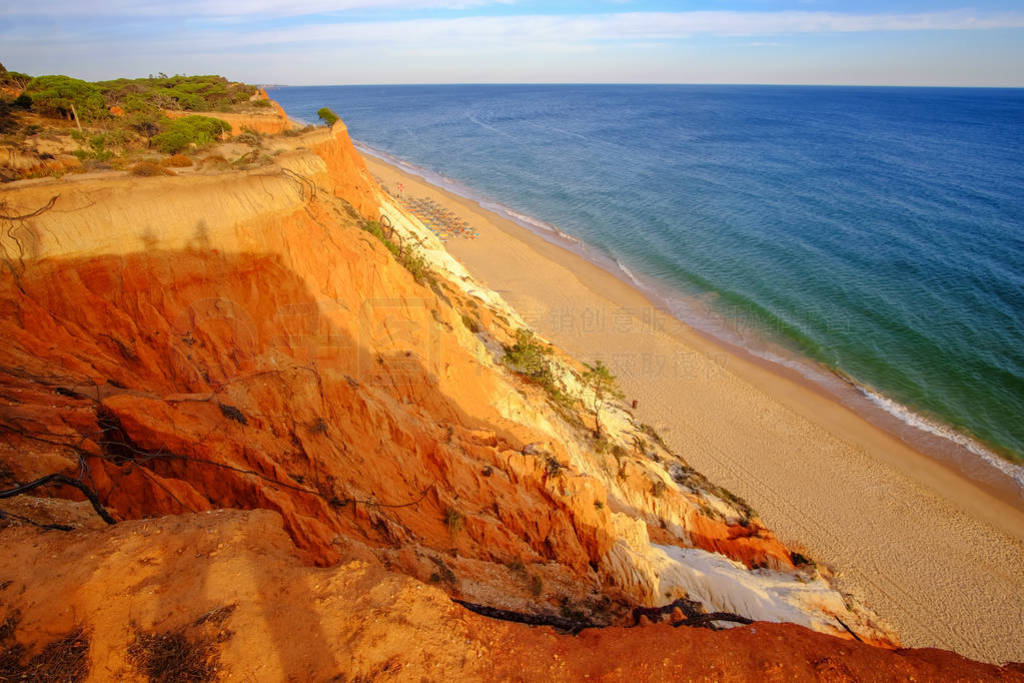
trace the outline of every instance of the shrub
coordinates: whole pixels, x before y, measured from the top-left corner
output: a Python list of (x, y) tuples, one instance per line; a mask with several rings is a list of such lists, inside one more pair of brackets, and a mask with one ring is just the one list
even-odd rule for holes
[(175, 154), (166, 158), (160, 162), (161, 165), (167, 167), (188, 167), (193, 166), (193, 161), (186, 156), (181, 154)]
[(552, 374), (547, 359), (551, 352), (549, 348), (537, 341), (531, 331), (519, 328), (516, 332), (516, 341), (511, 347), (507, 347), (504, 358), (505, 362), (522, 374), (535, 379), (540, 379)]
[(255, 147), (260, 147), (262, 144), (262, 138), (257, 132), (249, 128), (244, 128), (242, 133), (235, 137), (235, 141), (244, 144)]
[(270, 108), (272, 103), (268, 100), (257, 100), (253, 102), (254, 106), (264, 108)]
[(417, 283), (422, 284), (433, 281), (433, 275), (430, 270), (424, 257), (418, 253), (414, 253), (409, 250), (406, 250), (399, 253), (399, 262), (412, 274), (414, 279)]
[(311, 125), (307, 125), (300, 128), (290, 128), (282, 132), (283, 136), (292, 137), (296, 137), (311, 132), (317, 128)]
[(319, 109), (317, 113), (318, 117), (323, 121), (325, 125), (329, 127), (334, 125), (340, 118), (330, 109), (324, 106), (323, 108)]
[(422, 255), (414, 252), (410, 249), (403, 249), (384, 235), (382, 225), (376, 221), (368, 221), (361, 224), (362, 229), (378, 238), (398, 261), (402, 265), (412, 274), (417, 283), (422, 284), (435, 281), (434, 276)]
[(513, 370), (544, 389), (556, 408), (560, 409), (565, 418), (572, 420), (571, 410), (574, 400), (559, 385), (552, 367), (552, 362), (549, 358), (552, 349), (536, 340), (532, 332), (525, 329), (517, 329), (515, 345), (505, 347), (504, 363)]
[(152, 138), (153, 144), (160, 150), (169, 154), (176, 154), (191, 144), (202, 145), (212, 143), (224, 133), (231, 131), (231, 125), (220, 119), (196, 115), (191, 115), (182, 118), (166, 120), (161, 126), (161, 132)]
[(18, 124), (11, 111), (11, 105), (0, 99), (0, 133), (8, 133), (12, 132), (16, 129)]
[(175, 175), (173, 172), (152, 161), (140, 161), (131, 168), (130, 173), (135, 176), (146, 177), (165, 175)]

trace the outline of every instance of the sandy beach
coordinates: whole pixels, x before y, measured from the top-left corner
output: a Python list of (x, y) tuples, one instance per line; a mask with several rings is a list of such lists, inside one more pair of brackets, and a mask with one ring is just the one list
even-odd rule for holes
[(970, 480), (872, 424), (806, 382), (776, 371), (742, 352), (719, 344), (659, 310), (638, 290), (577, 255), (464, 198), (448, 192), (369, 155), (364, 155), (372, 172), (393, 190), (401, 181), (404, 195), (431, 199), (469, 222), (479, 233), (478, 239), (453, 238), (447, 247), (477, 278), (502, 294), (538, 332), (582, 360), (602, 359), (613, 369), (629, 399), (638, 400), (637, 416), (658, 428), (672, 447), (699, 471), (747, 499), (781, 539), (835, 569), (838, 585), (893, 625), (906, 646), (949, 648), (973, 658), (994, 661), (1024, 661), (1024, 514), (1019, 501)]

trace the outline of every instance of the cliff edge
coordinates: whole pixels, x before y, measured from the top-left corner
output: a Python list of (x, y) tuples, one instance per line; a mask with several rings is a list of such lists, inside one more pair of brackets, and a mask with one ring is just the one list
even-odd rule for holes
[(609, 381), (530, 332), (499, 295), (474, 280), (427, 228), (380, 190), (339, 122), (332, 128), (272, 139), (258, 165), (205, 165), (173, 177), (108, 173), (10, 183), (3, 188), (0, 379), (0, 483), (6, 552), (0, 561), (2, 671), (44, 671), (59, 649), (85, 679), (158, 678), (161, 647), (173, 641), (199, 680), (306, 677), (641, 677), (813, 678), (937, 676), (1012, 678), (1018, 674), (937, 651), (902, 651), (890, 629), (830, 586), (828, 570), (788, 550), (745, 503), (703, 478), (630, 413)]

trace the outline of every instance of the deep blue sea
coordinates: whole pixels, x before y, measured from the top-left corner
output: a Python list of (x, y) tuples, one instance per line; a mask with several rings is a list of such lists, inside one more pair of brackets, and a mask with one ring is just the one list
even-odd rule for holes
[(464, 86), (376, 86), (275, 88), (270, 94), (294, 117), (313, 123), (317, 108), (329, 106), (345, 120), (353, 138), (367, 146), (453, 180), (537, 225), (554, 226), (671, 300), (680, 317), (764, 352), (778, 346), (854, 380), (877, 405), (937, 432), (952, 427), (1016, 462), (1024, 462), (1024, 90), (753, 86)]

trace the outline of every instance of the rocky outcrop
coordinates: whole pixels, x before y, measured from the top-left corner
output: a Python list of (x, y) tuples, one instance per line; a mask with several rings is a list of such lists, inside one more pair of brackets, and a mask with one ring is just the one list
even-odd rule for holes
[[(573, 619), (591, 625), (632, 625), (634, 608), (688, 599), (698, 609), (795, 624), (843, 638), (822, 640), (795, 626), (691, 636), (702, 647), (718, 636), (739, 649), (764, 638), (806, 636), (813, 652), (873, 652), (850, 638), (893, 645), (885, 627), (837, 593), (812, 563), (795, 566), (789, 550), (738, 500), (698, 475), (616, 402), (603, 402), (596, 428), (596, 395), (575, 361), (540, 340), (547, 366), (545, 384), (528, 381), (508, 368), (503, 357), (524, 324), (499, 296), (472, 279), (426, 228), (379, 190), (340, 123), (290, 140), (267, 167), (208, 176), (82, 178), (73, 183), (15, 183), (4, 197), (12, 215), (36, 214), (1, 226), (4, 270), (0, 285), (0, 427), (0, 486), (58, 472), (85, 482), (119, 521), (180, 515), (145, 529), (166, 531), (168, 544), (133, 541), (105, 561), (110, 567), (154, 553), (172, 559), (215, 509), (273, 510), (302, 562), (331, 570), (278, 566), (285, 546), (269, 516), (217, 516), (212, 534), (226, 545), (209, 551), (230, 572), (264, 552), (272, 562), (265, 582), (325, 580), (316, 605), (344, 604), (331, 629), (369, 608), (391, 614), (422, 588), (424, 620), (471, 621), (482, 629), (484, 651), (505, 638), (522, 638), (522, 648), (565, 647), (556, 636), (485, 621), (446, 601), (446, 596), (510, 612)], [(78, 490), (57, 486), (19, 499), (17, 514), (41, 522), (82, 524)], [(351, 603), (350, 575), (401, 586), (399, 602)], [(661, 627), (641, 636), (663, 645), (687, 630)], [(97, 543), (128, 542), (120, 525), (91, 537)], [(634, 637), (634, 631), (610, 631), (591, 636), (600, 645)], [(57, 543), (70, 558), (83, 549), (76, 531)], [(281, 670), (302, 674), (291, 654), (282, 654)], [(0, 531), (20, 543), (31, 532)], [(255, 630), (250, 652), (264, 652)], [(26, 603), (25, 619), (44, 619)], [(370, 667), (381, 650), (360, 655)], [(82, 615), (100, 607), (82, 602)]]

